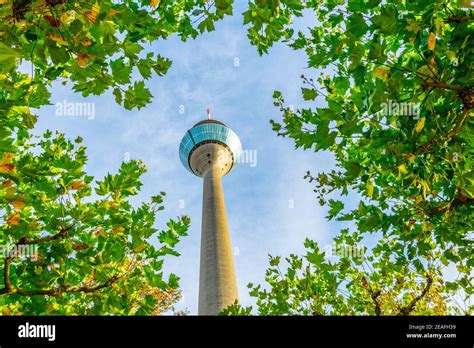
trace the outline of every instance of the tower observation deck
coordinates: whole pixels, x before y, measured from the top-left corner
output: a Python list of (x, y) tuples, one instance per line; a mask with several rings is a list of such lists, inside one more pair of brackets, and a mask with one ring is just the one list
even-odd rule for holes
[(179, 157), (184, 167), (193, 174), (203, 178), (203, 191), (201, 237), (200, 269), (199, 286), (199, 296), (198, 315), (216, 315), (224, 308), (238, 300), (238, 294), (229, 233), (226, 214), (221, 178), (231, 170), (241, 152), (241, 144), (237, 135), (222, 122), (209, 118), (195, 124), (184, 136), (179, 147)]

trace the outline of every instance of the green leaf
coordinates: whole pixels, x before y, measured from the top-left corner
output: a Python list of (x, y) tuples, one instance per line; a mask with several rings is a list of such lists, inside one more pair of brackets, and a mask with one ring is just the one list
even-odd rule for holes
[(326, 217), (330, 220), (337, 216), (339, 212), (343, 211), (344, 205), (341, 201), (337, 201), (332, 199), (329, 199), (329, 203), (330, 209), (328, 213), (328, 217)]
[(363, 16), (359, 13), (352, 13), (348, 18), (347, 32), (356, 36), (356, 37), (360, 37), (367, 32), (368, 28), (368, 26)]
[(67, 62), (70, 58), (66, 48), (61, 46), (56, 46), (55, 44), (47, 47), (50, 54), (53, 64), (62, 64)]
[(173, 274), (170, 274), (168, 282), (168, 284), (171, 288), (175, 289), (179, 287), (179, 277)]
[(375, 16), (370, 20), (374, 23), (375, 27), (379, 29), (382, 33), (389, 34), (393, 34), (396, 32), (397, 24), (397, 15), (395, 9), (391, 6), (386, 5), (381, 8), (381, 14)]
[(278, 257), (274, 257), (270, 255), (269, 256), (269, 262), (270, 266), (276, 266), (280, 263), (281, 257), (277, 256)]
[(112, 74), (116, 82), (120, 84), (126, 84), (130, 82), (130, 76), (132, 71), (132, 67), (128, 65), (125, 65), (123, 57), (118, 59), (110, 62), (110, 66), (112, 71)]
[[(302, 92), (304, 100), (314, 100), (317, 96), (317, 92), (315, 89), (309, 88), (302, 88)], [(275, 96), (274, 97), (275, 99)]]
[(19, 59), (20, 59), (21, 55), (18, 51), (14, 49), (9, 47), (2, 43), (0, 43), (0, 72), (5, 73), (7, 73), (12, 70), (16, 67)]
[(117, 104), (121, 104), (123, 99), (122, 96), (122, 94), (119, 88), (114, 88), (113, 93), (114, 97), (115, 95), (115, 99), (117, 103)]
[(134, 85), (129, 87), (125, 92), (124, 107), (129, 110), (135, 107), (141, 108), (148, 104), (152, 96), (148, 89), (145, 86), (144, 81), (136, 82), (135, 81)]

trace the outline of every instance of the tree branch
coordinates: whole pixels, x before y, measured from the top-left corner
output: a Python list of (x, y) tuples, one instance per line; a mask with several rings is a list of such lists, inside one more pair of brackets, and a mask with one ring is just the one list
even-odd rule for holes
[(458, 132), (466, 118), (469, 112), (469, 108), (468, 107), (464, 107), (463, 111), (456, 124), (453, 129), (444, 135), (444, 138), (449, 138), (453, 136)]
[(419, 153), (426, 153), (432, 145), (443, 139), (447, 139), (452, 137), (458, 133), (461, 127), (468, 115), (471, 107), (465, 106), (461, 115), (458, 119), (455, 126), (450, 131), (443, 135), (437, 138), (433, 139), (432, 139), (420, 147), (420, 149)]
[[(6, 292), (10, 292), (12, 289), (10, 277), (10, 267), (12, 259), (12, 258), (8, 256), (8, 257), (5, 258), (4, 263), (4, 282), (5, 288), (0, 290), (4, 290), (6, 294)], [(0, 293), (1, 295), (1, 291)]]
[[(134, 260), (135, 262), (130, 262), (127, 269), (121, 274), (115, 275), (106, 280), (104, 283), (93, 286), (71, 286), (63, 285), (58, 288), (48, 289), (25, 290), (16, 288), (11, 284), (10, 275), (10, 266), (12, 259), (11, 257), (5, 258), (4, 277), (5, 288), (0, 289), (0, 295), (5, 294), (17, 294), (25, 296), (42, 295), (59, 296), (63, 293), (75, 293), (79, 292), (86, 293), (90, 293), (95, 292), (112, 285), (130, 273), (136, 268), (136, 257)], [(64, 229), (64, 231), (73, 228), (71, 227)]]
[(72, 225), (70, 226), (60, 230), (57, 234), (50, 236), (40, 238), (36, 239), (30, 239), (25, 236), (21, 237), (16, 245), (25, 245), (38, 244), (49, 241), (57, 240), (61, 238), (67, 237), (68, 233), (69, 233), (73, 226)]
[(14, 288), (11, 285), (8, 280), (9, 288), (0, 289), (0, 294), (17, 294), (25, 296), (42, 295), (59, 296), (63, 293), (78, 293), (76, 292), (91, 293), (97, 291), (110, 286), (125, 276), (128, 272), (121, 273), (123, 274), (113, 276), (103, 283), (92, 287), (83, 286), (77, 287), (79, 286), (70, 287), (72, 286), (62, 286), (58, 288), (52, 289), (23, 290), (22, 289)]
[(364, 275), (364, 277), (362, 277), (362, 282), (363, 286), (367, 289), (369, 293), (371, 298), (375, 305), (375, 314), (378, 316), (382, 315), (381, 314), (381, 308), (380, 303), (378, 299), (381, 294), (381, 290), (379, 290), (373, 291), (367, 280)]
[(428, 292), (431, 286), (433, 281), (432, 277), (428, 274), (427, 277), (427, 282), (425, 286), (420, 295), (419, 295), (412, 300), (408, 306), (400, 308), (399, 316), (400, 315), (408, 316), (414, 309), (416, 305)]
[(380, 297), (381, 291), (379, 290), (372, 292), (370, 289), (371, 298), (375, 305), (375, 314), (378, 316), (382, 315), (381, 314), (381, 310), (380, 303), (378, 300), (379, 295)]
[(433, 217), (437, 214), (444, 213), (461, 207), (465, 205), (473, 205), (474, 203), (474, 199), (468, 198), (467, 198), (463, 200), (462, 199), (458, 199), (453, 202), (450, 202), (447, 204), (440, 206), (427, 210), (425, 210), (422, 208), (426, 213), (429, 217)]
[(423, 86), (426, 87), (432, 87), (445, 89), (457, 91), (463, 91), (465, 87), (452, 85), (450, 84), (444, 83), (440, 81), (436, 80), (437, 81), (429, 81), (425, 82)]
[[(12, 293), (16, 293), (22, 295), (37, 295), (41, 294), (46, 295), (52, 295), (56, 293), (59, 289), (48, 289), (28, 291), (23, 290), (19, 289), (13, 287), (11, 283), (11, 276), (10, 272), (11, 268), (11, 263), (14, 257), (8, 255), (4, 261), (4, 277), (3, 275), (4, 288), (0, 290), (0, 295), (5, 294)], [(59, 231), (56, 235), (49, 236), (36, 239), (30, 239), (25, 236), (21, 237), (15, 246), (24, 245), (40, 244), (44, 242), (56, 240), (66, 237), (73, 226), (72, 225)]]
[(447, 22), (453, 22), (460, 23), (464, 21), (466, 21), (474, 19), (474, 16), (472, 15), (468, 15), (470, 16), (451, 16), (447, 18), (448, 19), (444, 21)]

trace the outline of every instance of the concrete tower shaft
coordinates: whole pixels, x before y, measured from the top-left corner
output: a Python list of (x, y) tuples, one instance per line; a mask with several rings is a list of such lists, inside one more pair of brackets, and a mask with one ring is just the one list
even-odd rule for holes
[(238, 294), (230, 240), (221, 178), (228, 171), (229, 165), (228, 161), (229, 157), (227, 149), (223, 146), (218, 144), (206, 144), (206, 152), (203, 174), (203, 193), (200, 271), (199, 302), (198, 315), (216, 315), (224, 308), (238, 300)]

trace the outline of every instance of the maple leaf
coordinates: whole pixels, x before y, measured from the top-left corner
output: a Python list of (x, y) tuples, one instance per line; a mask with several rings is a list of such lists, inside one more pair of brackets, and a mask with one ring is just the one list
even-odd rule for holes
[(11, 163), (6, 163), (4, 164), (0, 164), (0, 173), (7, 173), (15, 169), (15, 165)]
[(66, 46), (68, 45), (67, 41), (64, 40), (60, 35), (56, 34), (48, 33), (48, 35), (47, 36), (54, 41), (55, 41), (62, 45)]
[(20, 215), (18, 213), (14, 213), (10, 215), (7, 220), (7, 224), (11, 226), (14, 225), (18, 224), (20, 221)]
[(432, 32), (430, 32), (428, 40), (428, 49), (432, 51), (434, 50), (436, 41), (436, 37), (434, 33)]

